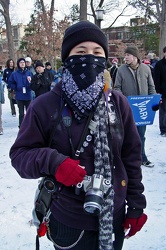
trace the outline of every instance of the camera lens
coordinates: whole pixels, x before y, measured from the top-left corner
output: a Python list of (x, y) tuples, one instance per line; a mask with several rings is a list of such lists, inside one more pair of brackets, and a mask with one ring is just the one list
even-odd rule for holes
[(101, 211), (101, 207), (103, 202), (103, 194), (101, 190), (97, 190), (89, 189), (86, 194), (85, 198), (84, 207), (84, 211), (87, 213), (95, 216), (99, 215)]
[(47, 179), (44, 181), (44, 185), (48, 192), (55, 192), (55, 185), (53, 181), (49, 179)]

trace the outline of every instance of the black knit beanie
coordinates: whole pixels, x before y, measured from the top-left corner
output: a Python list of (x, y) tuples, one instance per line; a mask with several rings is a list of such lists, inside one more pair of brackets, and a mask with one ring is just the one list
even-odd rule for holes
[(43, 63), (40, 61), (36, 61), (35, 66), (36, 69), (38, 66), (44, 67)]
[(83, 42), (90, 41), (97, 43), (104, 49), (105, 53), (106, 59), (108, 59), (108, 44), (107, 39), (105, 35), (100, 28), (96, 25), (88, 21), (81, 21), (73, 25), (66, 29), (63, 40), (62, 45), (62, 53), (61, 51), (62, 62), (64, 62), (68, 56), (72, 48), (73, 48), (77, 45)]
[(23, 58), (19, 58), (17, 61), (17, 68), (21, 69), (20, 68), (20, 64), (19, 66), (20, 61), (24, 61), (25, 63), (25, 59)]
[(51, 63), (50, 62), (46, 62), (45, 65), (46, 66), (51, 66)]
[(137, 47), (135, 46), (128, 46), (125, 51), (125, 53), (131, 54), (132, 55), (138, 58), (139, 60), (140, 58), (139, 51)]

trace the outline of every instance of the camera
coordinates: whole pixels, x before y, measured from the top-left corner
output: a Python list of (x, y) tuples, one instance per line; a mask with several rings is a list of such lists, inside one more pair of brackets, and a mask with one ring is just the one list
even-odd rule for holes
[(106, 195), (111, 187), (111, 180), (105, 179), (102, 175), (96, 174), (91, 175), (93, 176), (85, 176), (83, 181), (82, 182), (77, 184), (75, 188), (75, 194), (78, 195), (83, 191), (87, 194), (85, 194), (85, 199), (83, 207), (85, 212), (91, 215), (95, 215), (96, 216), (100, 214), (102, 206), (104, 195)]

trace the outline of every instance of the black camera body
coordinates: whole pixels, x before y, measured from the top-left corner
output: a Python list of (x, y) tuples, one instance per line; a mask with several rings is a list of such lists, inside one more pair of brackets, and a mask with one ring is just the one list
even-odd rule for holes
[(77, 184), (75, 188), (75, 194), (78, 195), (79, 195), (81, 191), (83, 191), (87, 194), (85, 194), (85, 199), (83, 207), (85, 212), (92, 215), (99, 215), (101, 211), (104, 195), (107, 194), (107, 193), (111, 187), (111, 180), (105, 179), (102, 175), (96, 174), (91, 175), (93, 176), (85, 176), (83, 181), (82, 182)]

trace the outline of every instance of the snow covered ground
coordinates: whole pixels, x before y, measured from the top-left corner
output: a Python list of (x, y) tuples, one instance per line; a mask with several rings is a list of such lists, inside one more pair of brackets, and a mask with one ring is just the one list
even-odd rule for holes
[[(33, 208), (33, 204), (34, 194), (37, 187), (38, 180), (30, 180), (22, 179), (11, 165), (9, 157), (9, 150), (15, 139), (18, 131), (18, 111), (16, 117), (12, 117), (10, 111), (9, 102), (6, 96), (6, 103), (2, 106), (3, 110), (3, 124), (4, 134), (0, 136), (0, 184), (0, 250), (35, 250), (35, 243), (36, 229), (34, 226), (30, 226), (29, 222), (31, 219), (31, 212)], [(155, 167), (151, 169), (143, 167), (143, 181), (145, 188), (145, 194), (147, 198), (147, 207), (145, 212), (148, 216), (148, 220), (142, 230), (133, 237), (125, 241), (123, 250), (166, 250), (166, 138), (164, 138), (159, 135), (158, 122), (158, 113), (157, 111), (153, 125), (147, 126), (146, 150), (149, 160), (155, 162)], [(46, 237), (42, 237), (40, 241), (40, 249), (42, 250), (46, 249), (53, 250), (52, 244), (48, 241)]]

